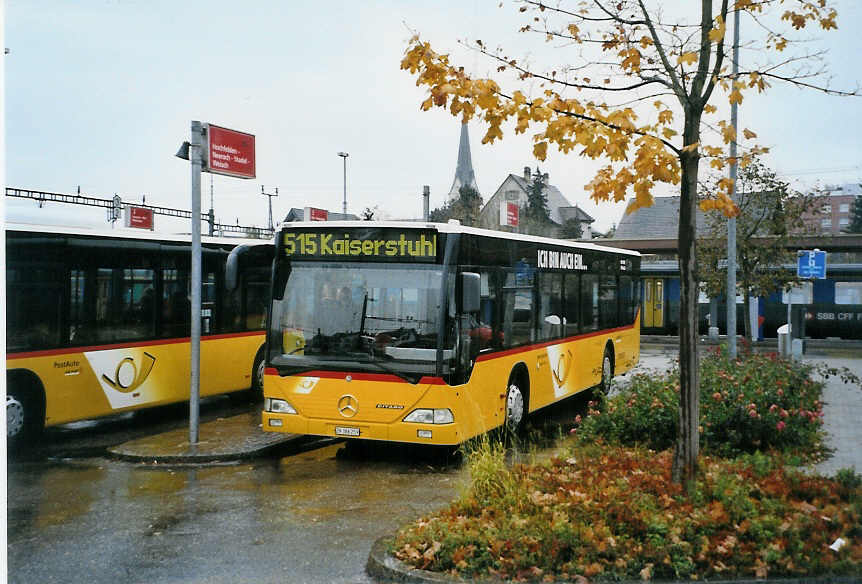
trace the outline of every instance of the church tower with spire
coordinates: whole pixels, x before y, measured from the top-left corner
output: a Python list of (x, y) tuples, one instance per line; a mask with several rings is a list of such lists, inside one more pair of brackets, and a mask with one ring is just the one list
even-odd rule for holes
[(459, 191), (462, 186), (471, 186), (477, 193), (479, 192), (472, 164), (467, 124), (462, 122), (457, 162), (454, 180), (448, 196), (447, 201), (457, 200), (460, 195)]

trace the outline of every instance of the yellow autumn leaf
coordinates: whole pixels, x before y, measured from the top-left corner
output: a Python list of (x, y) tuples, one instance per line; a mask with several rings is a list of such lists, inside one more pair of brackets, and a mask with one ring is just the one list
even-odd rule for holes
[(662, 134), (666, 139), (670, 139), (674, 136), (678, 134), (678, 132), (670, 128), (666, 127), (662, 129)]
[(696, 151), (700, 143), (696, 142), (688, 145), (686, 145), (682, 148), (682, 152), (692, 152)]
[(715, 158), (710, 160), (710, 166), (716, 170), (720, 170), (724, 168), (725, 164), (724, 160), (720, 158)]
[(735, 104), (739, 104), (743, 101), (743, 97), (741, 93), (738, 88), (734, 88), (734, 90), (730, 93), (729, 97), (729, 101), (732, 105)]
[(717, 111), (717, 107), (713, 105), (708, 104), (704, 106), (704, 112), (708, 114), (711, 114), (716, 112)]
[(548, 143), (544, 141), (535, 144), (533, 148), (533, 154), (538, 160), (542, 161), (546, 160)]
[(723, 40), (726, 30), (726, 24), (723, 19), (721, 15), (716, 16), (716, 25), (708, 34), (709, 40), (714, 43), (717, 43)]
[(690, 65), (697, 62), (697, 52), (688, 52), (679, 56), (677, 62), (679, 64), (686, 64)]
[(730, 124), (723, 124), (721, 131), (723, 140), (725, 144), (728, 144), (736, 139), (736, 130), (734, 126)]
[(744, 129), (743, 130), (743, 134), (746, 139), (752, 139), (757, 137), (756, 133), (746, 128)]
[(620, 56), (624, 58), (621, 63), (621, 67), (626, 70), (634, 72), (638, 72), (640, 68), (641, 53), (635, 48), (631, 48), (620, 52)]
[(777, 41), (775, 43), (775, 47), (779, 52), (782, 51), (786, 48), (787, 43), (787, 39), (782, 37), (779, 37)]

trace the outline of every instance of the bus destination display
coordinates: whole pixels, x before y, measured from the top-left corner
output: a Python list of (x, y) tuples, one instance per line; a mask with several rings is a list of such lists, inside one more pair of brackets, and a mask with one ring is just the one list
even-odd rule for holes
[(354, 261), (395, 261), (433, 263), (437, 261), (438, 241), (438, 233), (428, 230), (372, 229), (364, 228), (347, 230), (343, 229), (325, 230), (285, 230), (282, 235), (282, 248), (285, 255), (294, 259)]

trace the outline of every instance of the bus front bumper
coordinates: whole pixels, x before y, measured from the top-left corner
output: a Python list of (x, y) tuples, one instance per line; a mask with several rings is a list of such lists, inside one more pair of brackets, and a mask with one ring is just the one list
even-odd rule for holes
[(298, 414), (275, 413), (264, 411), (262, 415), (262, 427), (266, 431), (344, 438), (352, 438), (421, 444), (446, 445), (458, 445), (464, 440), (457, 423), (439, 424), (429, 424), (405, 422), (401, 421), (393, 423), (376, 423), (363, 421), (311, 419)]

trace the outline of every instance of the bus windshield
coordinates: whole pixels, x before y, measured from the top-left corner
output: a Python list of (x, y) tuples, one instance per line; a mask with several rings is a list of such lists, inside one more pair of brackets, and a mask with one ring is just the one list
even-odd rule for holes
[[(436, 373), (442, 278), (442, 267), (405, 264), (339, 264), (294, 262), (282, 300), (274, 300), (270, 334), (270, 363), (277, 367), (294, 371), (314, 369), (354, 369), (392, 373), (414, 382), (424, 375)], [(444, 357), (451, 358), (451, 351), (444, 351)]]

